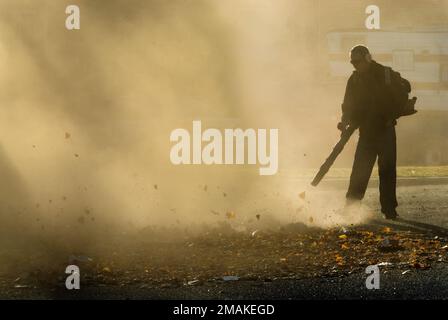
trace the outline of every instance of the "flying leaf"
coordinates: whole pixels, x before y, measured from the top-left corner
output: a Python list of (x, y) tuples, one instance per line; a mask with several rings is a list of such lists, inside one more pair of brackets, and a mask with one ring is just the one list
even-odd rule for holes
[(227, 218), (230, 219), (234, 219), (236, 216), (234, 212), (232, 211), (230, 211), (226, 213)]

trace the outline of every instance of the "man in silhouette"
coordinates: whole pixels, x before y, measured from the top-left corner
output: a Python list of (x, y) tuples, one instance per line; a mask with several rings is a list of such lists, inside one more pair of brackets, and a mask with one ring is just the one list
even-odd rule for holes
[(379, 179), (379, 185), (381, 210), (387, 219), (396, 219), (397, 215), (396, 208), (398, 204), (396, 197), (396, 135), (395, 131), (396, 119), (400, 116), (399, 103), (397, 96), (397, 86), (406, 86), (405, 91), (410, 92), (410, 85), (408, 81), (401, 78), (400, 74), (374, 61), (367, 47), (362, 45), (357, 45), (351, 49), (350, 54), (351, 63), (355, 70), (348, 80), (342, 108), (342, 118), (337, 128), (342, 131), (350, 126), (359, 127), (359, 138), (356, 150), (348, 191), (346, 195), (348, 205), (359, 202), (364, 197), (375, 162), (378, 157)]

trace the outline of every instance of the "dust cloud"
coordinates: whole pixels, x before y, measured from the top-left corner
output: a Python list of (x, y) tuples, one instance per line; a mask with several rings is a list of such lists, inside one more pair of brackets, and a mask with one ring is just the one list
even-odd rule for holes
[[(121, 234), (154, 226), (185, 228), (190, 226), (229, 223), (235, 228), (249, 231), (296, 222), (315, 226), (328, 227), (355, 221), (338, 215), (337, 210), (343, 206), (343, 193), (310, 189), (308, 179), (293, 179), (302, 168), (317, 168), (338, 138), (336, 127), (343, 90), (329, 91), (320, 80), (326, 57), (325, 31), (348, 24), (347, 10), (337, 9), (332, 1), (255, 0), (207, 1), (112, 0), (100, 1), (3, 0), (0, 5), (0, 119), (1, 225), (4, 246), (29, 243), (35, 240), (49, 246), (85, 247), (112, 234)], [(170, 143), (169, 134), (175, 128), (191, 129), (192, 120), (201, 120), (204, 126), (219, 128), (278, 128), (280, 133), (279, 174), (271, 177), (259, 177), (255, 166), (173, 166), (169, 160)], [(81, 8), (81, 31), (65, 30), (65, 7), (75, 3)], [(365, 1), (360, 1), (353, 13), (352, 25), (363, 24)], [(349, 165), (349, 159), (338, 163)]]

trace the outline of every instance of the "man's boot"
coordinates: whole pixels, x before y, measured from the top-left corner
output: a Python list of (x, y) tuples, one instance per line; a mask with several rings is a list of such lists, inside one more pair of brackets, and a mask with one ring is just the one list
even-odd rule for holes
[(385, 216), (386, 219), (391, 220), (396, 220), (399, 215), (398, 214), (396, 211), (396, 209), (382, 209), (381, 211)]

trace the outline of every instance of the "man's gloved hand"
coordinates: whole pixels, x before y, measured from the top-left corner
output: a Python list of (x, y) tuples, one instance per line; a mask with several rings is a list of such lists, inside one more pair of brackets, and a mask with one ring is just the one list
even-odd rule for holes
[(339, 122), (337, 125), (337, 129), (341, 131), (345, 131), (349, 125), (348, 123), (343, 122)]

